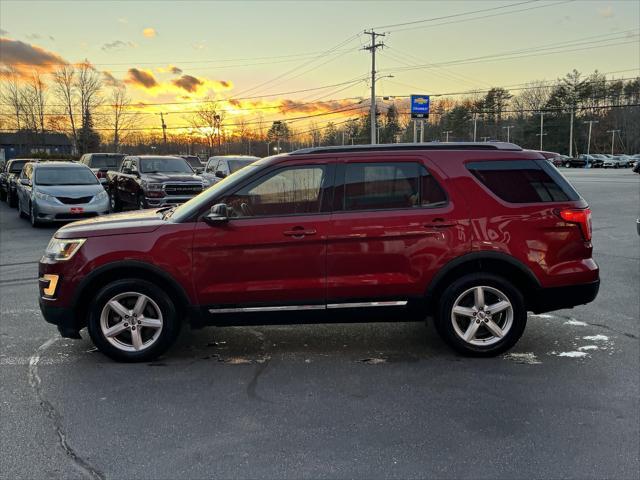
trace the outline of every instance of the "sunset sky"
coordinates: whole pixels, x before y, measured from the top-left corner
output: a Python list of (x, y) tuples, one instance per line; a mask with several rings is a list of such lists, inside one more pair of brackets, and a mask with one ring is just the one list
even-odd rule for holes
[[(384, 40), (387, 46), (378, 56), (380, 75), (394, 75), (394, 79), (381, 79), (378, 84), (379, 95), (437, 94), (520, 84), (533, 80), (555, 80), (574, 68), (589, 73), (595, 69), (619, 77), (638, 76), (640, 67), (639, 37), (640, 1), (527, 1), (307, 2), (226, 2), (128, 1), (38, 2), (3, 0), (0, 4), (1, 37), (0, 69), (11, 65), (26, 75), (36, 67), (45, 73), (60, 63), (89, 60), (108, 82), (125, 82), (131, 97), (137, 102), (162, 104), (144, 107), (147, 112), (165, 112), (170, 128), (185, 125), (185, 116), (202, 98), (241, 99), (227, 104), (232, 118), (250, 120), (261, 111), (266, 121), (335, 110), (354, 101), (353, 97), (369, 97), (369, 87), (365, 79), (370, 69), (370, 55), (360, 48), (369, 41), (362, 31), (369, 28), (388, 33)], [(344, 117), (343, 113), (318, 117), (320, 123)], [(159, 121), (152, 114), (140, 119), (144, 125)], [(349, 99), (325, 104), (316, 101)], [(432, 21), (394, 26), (427, 19)], [(476, 14), (452, 16), (480, 10)]]

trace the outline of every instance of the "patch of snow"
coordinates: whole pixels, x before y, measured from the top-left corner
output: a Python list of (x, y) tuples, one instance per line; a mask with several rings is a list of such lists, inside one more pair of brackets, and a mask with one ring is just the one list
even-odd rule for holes
[(598, 350), (598, 346), (594, 345), (588, 345), (579, 347), (578, 348), (579, 351)]
[(578, 351), (571, 351), (567, 352), (561, 352), (557, 354), (557, 355), (561, 357), (580, 358), (584, 357), (588, 355), (586, 352)]
[(517, 363), (533, 365), (535, 364), (539, 364), (543, 363), (539, 361), (534, 353), (529, 352), (527, 353), (510, 353), (503, 356), (504, 359), (513, 361)]
[(375, 365), (376, 364), (386, 363), (386, 359), (382, 358), (377, 358), (373, 357), (375, 358), (366, 358), (358, 361), (367, 364)]
[(531, 316), (533, 317), (547, 319), (551, 319), (558, 318), (554, 315), (546, 314), (532, 314)]
[(609, 337), (604, 335), (598, 334), (600, 335), (584, 336), (583, 338), (584, 340), (595, 341), (608, 341), (609, 339)]
[(588, 324), (586, 322), (580, 321), (573, 319), (571, 319), (563, 323), (566, 325), (581, 326), (587, 326)]

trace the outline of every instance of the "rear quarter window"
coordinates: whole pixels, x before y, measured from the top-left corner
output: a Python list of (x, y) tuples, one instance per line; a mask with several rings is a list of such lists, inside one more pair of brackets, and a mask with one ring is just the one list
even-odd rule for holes
[(471, 162), (466, 164), (467, 169), (472, 173), (474, 177), (501, 199), (511, 203), (529, 203), (575, 201), (580, 199), (579, 195), (557, 169), (549, 162), (545, 160), (515, 160), (511, 161), (493, 161)]

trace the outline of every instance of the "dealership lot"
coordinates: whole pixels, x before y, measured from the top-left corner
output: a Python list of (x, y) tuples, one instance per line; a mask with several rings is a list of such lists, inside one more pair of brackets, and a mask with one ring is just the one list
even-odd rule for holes
[(459, 358), (443, 345), (429, 324), (405, 323), (237, 328), (184, 331), (180, 342), (164, 357), (150, 364), (118, 365), (95, 351), (88, 339), (76, 341), (60, 339), (54, 327), (43, 322), (37, 304), (37, 261), (55, 227), (33, 229), (4, 203), (0, 205), (0, 336), (1, 408), (0, 437), (3, 445), (0, 477), (141, 478), (263, 477), (272, 478), (397, 478), (418, 477), (459, 478), (500, 477), (636, 478), (639, 468), (639, 324), (640, 247), (634, 220), (639, 214), (640, 176), (628, 170), (563, 170), (593, 208), (595, 257), (601, 266), (602, 290), (593, 305), (531, 317), (523, 338), (507, 356), (491, 359)]

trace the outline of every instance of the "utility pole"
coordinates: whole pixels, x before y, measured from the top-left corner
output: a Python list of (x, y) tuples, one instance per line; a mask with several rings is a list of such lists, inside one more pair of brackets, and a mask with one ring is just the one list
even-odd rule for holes
[(474, 113), (473, 122), (473, 142), (476, 142), (477, 134), (477, 125), (478, 117), (477, 113)]
[(614, 150), (615, 134), (620, 132), (619, 128), (618, 130), (610, 130), (606, 132), (608, 133), (612, 133), (611, 150), (611, 154), (612, 156), (614, 154)]
[(574, 109), (573, 105), (572, 105), (570, 113), (570, 127), (569, 148), (569, 157), (573, 157), (572, 152), (573, 154), (573, 137), (574, 117)]
[(372, 31), (365, 31), (364, 34), (371, 36), (371, 45), (362, 48), (371, 52), (372, 63), (371, 74), (371, 99), (370, 112), (371, 134), (371, 144), (376, 144), (376, 101), (375, 92), (376, 72), (375, 55), (377, 48), (385, 47), (383, 42), (376, 43), (376, 37), (385, 37), (385, 34), (380, 34)]
[(509, 125), (509, 126), (502, 127), (502, 128), (507, 130), (507, 143), (511, 142), (510, 141), (510, 130), (515, 127), (513, 125)]
[(424, 143), (424, 119), (421, 119), (420, 122), (420, 143)]
[(592, 130), (592, 125), (595, 123), (599, 123), (599, 121), (591, 120), (587, 121), (584, 121), (583, 124), (589, 124), (588, 139), (587, 151), (586, 154), (589, 155), (590, 153), (590, 145)]
[(454, 132), (452, 131), (444, 131), (443, 133), (445, 134), (446, 138), (445, 143), (448, 143), (449, 141), (449, 134)]
[(543, 150), (543, 137), (546, 135), (543, 130), (545, 112), (539, 112), (540, 118), (540, 132), (537, 136), (541, 137), (540, 138), (540, 150)]
[(163, 134), (163, 142), (165, 146), (165, 151), (166, 149), (167, 140), (166, 133), (166, 125), (164, 121), (164, 117), (162, 111), (160, 114), (161, 119), (161, 123)]
[(488, 140), (492, 137), (488, 136), (483, 136), (485, 137), (481, 137), (482, 141), (484, 142), (488, 142)]
[(413, 121), (413, 143), (417, 143), (417, 121), (415, 118)]

